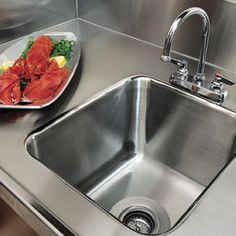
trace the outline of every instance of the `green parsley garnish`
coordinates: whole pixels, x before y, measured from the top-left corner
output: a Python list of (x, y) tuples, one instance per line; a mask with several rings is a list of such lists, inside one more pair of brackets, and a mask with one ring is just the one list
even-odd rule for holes
[(26, 81), (23, 77), (20, 81), (20, 87), (22, 92), (27, 86), (29, 82), (30, 81)]
[(63, 40), (59, 40), (59, 41), (55, 39), (52, 39), (53, 45), (53, 49), (51, 55), (51, 57), (62, 56), (64, 56), (68, 61), (71, 58), (73, 50), (75, 43), (74, 41)]

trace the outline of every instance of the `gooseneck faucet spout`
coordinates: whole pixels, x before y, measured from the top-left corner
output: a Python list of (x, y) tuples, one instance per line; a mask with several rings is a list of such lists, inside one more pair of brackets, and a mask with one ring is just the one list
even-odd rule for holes
[(210, 29), (210, 22), (209, 18), (207, 14), (203, 9), (196, 7), (192, 7), (182, 12), (175, 20), (169, 30), (166, 37), (162, 56), (161, 58), (163, 61), (170, 62), (176, 64), (181, 68), (185, 67), (186, 63), (184, 61), (178, 60), (174, 58), (171, 58), (170, 53), (171, 55), (171, 50), (172, 44), (174, 37), (175, 34), (184, 21), (193, 15), (200, 15), (203, 21), (203, 30), (201, 42), (201, 48), (198, 63), (196, 75), (194, 76), (195, 80), (199, 81), (203, 81), (205, 79), (204, 72), (206, 57), (209, 39)]
[[(172, 74), (170, 78), (170, 83), (185, 90), (189, 91), (192, 93), (205, 98), (214, 102), (220, 105), (224, 102), (226, 98), (228, 93), (225, 89), (223, 84), (231, 86), (235, 84), (235, 82), (227, 78), (223, 75), (219, 73), (216, 73), (215, 79), (211, 82), (205, 79), (204, 71), (205, 67), (206, 57), (208, 46), (210, 31), (210, 21), (208, 16), (206, 12), (202, 9), (197, 7), (193, 7), (186, 10), (181, 13), (175, 20), (171, 26), (167, 34), (161, 58), (162, 61), (172, 63), (178, 67), (177, 71)], [(187, 67), (187, 61), (184, 59), (176, 59), (171, 56), (171, 49), (173, 41), (175, 34), (184, 21), (188, 19), (191, 15), (198, 15), (202, 18), (203, 24), (203, 29), (201, 42), (201, 46), (197, 69), (196, 74), (193, 76), (189, 75)]]

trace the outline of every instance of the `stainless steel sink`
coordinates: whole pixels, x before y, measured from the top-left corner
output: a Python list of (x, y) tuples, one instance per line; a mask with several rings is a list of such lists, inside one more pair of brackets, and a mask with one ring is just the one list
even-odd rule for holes
[[(174, 227), (203, 194), (206, 188), (223, 168), (233, 158), (235, 147), (236, 119), (233, 113), (219, 106), (181, 91), (157, 80), (146, 77), (133, 77), (124, 80), (98, 95), (87, 103), (69, 112), (29, 135), (26, 141), (27, 150), (33, 157), (57, 174), (75, 188), (92, 199), (95, 203), (121, 220), (131, 228), (145, 234), (161, 234)], [(153, 226), (155, 223), (160, 225)]]

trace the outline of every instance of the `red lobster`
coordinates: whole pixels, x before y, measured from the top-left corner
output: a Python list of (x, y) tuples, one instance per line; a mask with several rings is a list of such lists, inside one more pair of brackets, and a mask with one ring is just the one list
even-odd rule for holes
[[(59, 68), (57, 64), (54, 60), (49, 60), (50, 55), (53, 48), (53, 44), (51, 38), (47, 36), (41, 36), (37, 38), (27, 55), (25, 60), (21, 58), (19, 58), (15, 61), (14, 65), (5, 72), (0, 76), (0, 102), (4, 104), (10, 105), (19, 103), (22, 97), (32, 101), (35, 104), (43, 104), (50, 101), (54, 97), (59, 93), (65, 84), (69, 76), (71, 71), (65, 68)], [(21, 79), (24, 79), (28, 84), (24, 91), (21, 91), (20, 82)]]

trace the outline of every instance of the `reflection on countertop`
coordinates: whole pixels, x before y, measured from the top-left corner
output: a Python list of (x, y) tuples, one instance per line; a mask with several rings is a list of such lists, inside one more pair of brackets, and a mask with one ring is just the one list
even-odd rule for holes
[[(22, 0), (16, 1), (19, 7), (15, 6), (15, 7), (10, 6), (11, 2), (17, 0), (12, 0), (4, 5), (4, 4), (0, 6), (0, 44), (2, 44), (9, 41), (31, 33), (35, 31), (39, 31), (57, 24), (73, 19), (77, 17), (76, 0), (51, 0), (35, 1), (31, 1), (31, 4), (35, 4), (38, 9), (34, 9), (31, 5), (30, 7), (29, 2), (30, 1)], [(25, 2), (29, 5), (25, 7), (20, 6), (20, 1), (23, 1), (26, 6)], [(24, 15), (27, 14), (27, 17)]]

